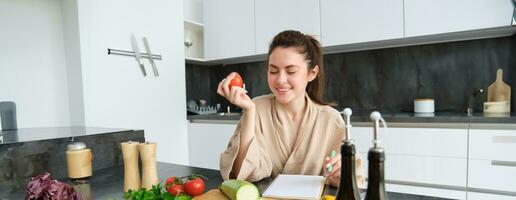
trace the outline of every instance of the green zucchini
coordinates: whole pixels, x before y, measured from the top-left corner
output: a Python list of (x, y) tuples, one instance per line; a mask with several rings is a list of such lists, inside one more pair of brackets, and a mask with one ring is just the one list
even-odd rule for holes
[(253, 184), (247, 181), (241, 180), (233, 179), (231, 180), (227, 180), (220, 184), (219, 189), (228, 197), (232, 200), (255, 200), (259, 198), (259, 191), (257, 187)]

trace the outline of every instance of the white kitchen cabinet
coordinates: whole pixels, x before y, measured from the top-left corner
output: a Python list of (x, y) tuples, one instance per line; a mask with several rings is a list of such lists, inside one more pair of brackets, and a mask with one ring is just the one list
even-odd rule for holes
[(404, 0), (405, 30), (405, 37), (410, 37), (464, 31), (490, 28), (507, 26), (511, 25), (513, 10), (513, 6), (510, 0), (420, 0)]
[(204, 0), (204, 48), (205, 50), (204, 55), (206, 60), (215, 60), (227, 58), (239, 57), (253, 55), (255, 54), (255, 23), (254, 0)]
[(466, 199), (471, 200), (516, 200), (516, 196), (498, 195), (494, 194), (490, 194), (474, 192), (468, 192), (467, 194), (468, 198)]
[(516, 152), (516, 130), (492, 130), (470, 129), (470, 142), (469, 153), (470, 151), (468, 185), (473, 188), (486, 189), (496, 191), (516, 193), (516, 164), (516, 155), (513, 153)]
[(221, 153), (226, 149), (230, 139), (234, 132), (236, 128), (237, 124), (225, 124), (203, 123), (189, 123), (188, 130), (189, 128), (189, 145), (190, 165), (193, 166), (212, 169), (219, 170), (220, 168), (219, 161)]
[(320, 0), (321, 8), (321, 41), (323, 46), (330, 46), (384, 40), (400, 38), (404, 38), (403, 15), (403, 0), (391, 0), (387, 1), (383, 0)]
[[(442, 157), (467, 158), (467, 128), (465, 124), (464, 129), (424, 128), (388, 128), (387, 134), (381, 127), (380, 134), (381, 146), (385, 149), (388, 154), (408, 155), (427, 156)], [(372, 145), (373, 135), (373, 129), (370, 127), (353, 127), (352, 132), (357, 147), (360, 152), (367, 152)]]
[(282, 31), (290, 29), (297, 30), (310, 35), (315, 36), (315, 38), (320, 39), (320, 10), (319, 1), (311, 0), (284, 0), (280, 1), (274, 0), (255, 0), (256, 28), (256, 54), (264, 54), (268, 53), (268, 48), (270, 43), (275, 35)]
[[(467, 127), (465, 124), (464, 128), (453, 129), (433, 128), (389, 128), (386, 134), (382, 128), (380, 131), (380, 146), (384, 148), (386, 153), (385, 170), (385, 177), (388, 184), (387, 189), (389, 191), (451, 198), (462, 199), (466, 199), (466, 192), (459, 188), (466, 188), (467, 178)], [(372, 147), (373, 133), (373, 128), (369, 127), (353, 127), (352, 132), (352, 137), (364, 161), (364, 168), (367, 177), (367, 151)]]

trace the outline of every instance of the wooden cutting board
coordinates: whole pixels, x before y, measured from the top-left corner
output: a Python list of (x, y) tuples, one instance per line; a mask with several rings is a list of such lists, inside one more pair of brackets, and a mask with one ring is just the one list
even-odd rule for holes
[[(213, 189), (211, 190), (210, 190), (201, 195), (193, 197), (193, 199), (191, 200), (231, 200), (226, 196), (218, 189)], [(278, 200), (280, 199), (266, 198), (261, 198), (261, 200)]]
[(498, 68), (495, 82), (491, 84), (488, 88), (487, 93), (488, 97), (487, 101), (490, 102), (495, 102), (504, 101), (511, 102), (511, 87), (504, 82), (503, 81), (503, 70)]
[(230, 200), (218, 189), (214, 189), (210, 190), (201, 195), (197, 196), (196, 196), (191, 200)]

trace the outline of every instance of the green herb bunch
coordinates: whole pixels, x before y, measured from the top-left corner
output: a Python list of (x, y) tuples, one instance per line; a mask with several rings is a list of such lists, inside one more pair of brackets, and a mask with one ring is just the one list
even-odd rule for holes
[(148, 190), (145, 188), (141, 188), (137, 190), (131, 190), (131, 189), (124, 193), (124, 194), (123, 198), (127, 200), (191, 200), (192, 198), (191, 196), (184, 194), (176, 196), (174, 196), (168, 192), (164, 189), (163, 188), (161, 182), (160, 184), (154, 185), (153, 184), (152, 189)]

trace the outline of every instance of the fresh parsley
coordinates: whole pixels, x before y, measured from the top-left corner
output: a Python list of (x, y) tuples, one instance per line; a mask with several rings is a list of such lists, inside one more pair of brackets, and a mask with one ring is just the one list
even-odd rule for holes
[(191, 200), (192, 198), (191, 196), (183, 194), (183, 195), (176, 196), (172, 196), (170, 193), (163, 189), (162, 185), (161, 184), (154, 185), (153, 184), (152, 189), (148, 190), (145, 188), (141, 188), (137, 190), (130, 190), (124, 193), (123, 198), (127, 200)]

